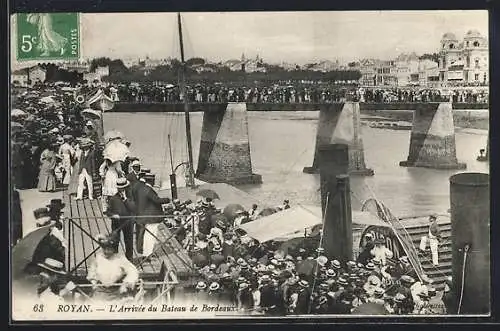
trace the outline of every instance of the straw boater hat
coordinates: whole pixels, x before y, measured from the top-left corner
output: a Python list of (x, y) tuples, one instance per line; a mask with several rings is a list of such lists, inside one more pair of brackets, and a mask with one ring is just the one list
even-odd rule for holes
[(261, 281), (263, 282), (267, 282), (271, 281), (271, 279), (269, 275), (264, 275), (261, 277)]
[(348, 285), (348, 284), (345, 278), (341, 277), (340, 277), (337, 282), (339, 285), (343, 285), (344, 286)]
[(214, 270), (218, 268), (217, 267), (215, 264), (211, 264), (209, 267), (210, 270)]
[(401, 293), (397, 293), (394, 298), (394, 302), (398, 303), (402, 303), (406, 298), (406, 296)]
[(130, 182), (125, 178), (121, 177), (116, 180), (116, 185), (117, 189), (123, 189), (127, 188), (130, 184)]
[(247, 284), (249, 283), (243, 282), (239, 284), (239, 289), (242, 289), (240, 290), (248, 288), (249, 285)]
[(370, 262), (366, 264), (365, 268), (368, 270), (374, 270), (375, 268), (375, 267), (374, 263)]
[(319, 246), (316, 250), (317, 253), (323, 253), (325, 251), (324, 248), (320, 247)]
[(323, 290), (327, 290), (329, 289), (329, 285), (325, 283), (321, 283), (319, 287), (319, 288)]
[(326, 271), (326, 275), (329, 277), (335, 277), (336, 275), (335, 271), (333, 269), (329, 269)]
[(54, 259), (50, 258), (46, 258), (43, 263), (38, 263), (37, 265), (46, 271), (53, 273), (62, 275), (66, 274), (65, 272), (63, 263)]
[(63, 137), (62, 136), (58, 136), (56, 142), (56, 143), (60, 145), (64, 144), (64, 142), (65, 142)]
[(220, 285), (216, 282), (212, 282), (209, 287), (210, 292), (211, 291), (215, 291), (219, 289), (220, 287)]
[(330, 263), (332, 263), (332, 265), (335, 269), (339, 269), (341, 268), (341, 264), (340, 263), (338, 260), (334, 260)]
[(226, 279), (231, 277), (229, 273), (225, 272), (227, 273), (223, 273), (222, 278)]
[(307, 287), (309, 284), (306, 280), (302, 280), (298, 282), (299, 286), (303, 287)]
[(206, 288), (207, 286), (205, 282), (201, 281), (197, 283), (196, 288), (198, 290), (202, 290)]

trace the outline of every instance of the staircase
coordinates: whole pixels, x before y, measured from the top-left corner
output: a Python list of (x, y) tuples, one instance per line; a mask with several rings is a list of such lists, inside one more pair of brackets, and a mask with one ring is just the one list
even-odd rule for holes
[(425, 273), (429, 278), (433, 280), (433, 285), (438, 291), (444, 289), (444, 282), (447, 277), (452, 275), (452, 253), (451, 230), (451, 222), (449, 218), (445, 217), (440, 217), (439, 223), (442, 237), (438, 248), (439, 256), (439, 264), (436, 268), (432, 263), (432, 259), (429, 246), (427, 244), (427, 252), (425, 253), (420, 252), (419, 248), (421, 237), (428, 234), (428, 223), (427, 219), (416, 222), (414, 221), (401, 221), (409, 235), (418, 253), (420, 262)]

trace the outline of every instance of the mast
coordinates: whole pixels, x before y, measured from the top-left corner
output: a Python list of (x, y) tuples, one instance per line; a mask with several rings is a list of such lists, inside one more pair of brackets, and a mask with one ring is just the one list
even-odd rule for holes
[(190, 118), (188, 100), (187, 95), (187, 91), (185, 82), (186, 68), (184, 53), (183, 37), (182, 30), (181, 17), (179, 11), (177, 14), (180, 48), (182, 69), (181, 70), (181, 89), (183, 96), (185, 118), (186, 134), (188, 153), (188, 179), (185, 186), (193, 188), (194, 186), (193, 161), (192, 145), (191, 136)]

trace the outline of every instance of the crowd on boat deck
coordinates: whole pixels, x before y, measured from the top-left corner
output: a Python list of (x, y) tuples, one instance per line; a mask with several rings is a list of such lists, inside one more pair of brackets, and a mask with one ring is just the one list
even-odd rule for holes
[[(298, 84), (294, 85), (278, 84), (254, 87), (248, 86), (227, 86), (220, 84), (205, 85), (200, 84), (187, 87), (187, 97), (190, 102), (236, 102), (259, 103), (319, 103), (342, 102), (348, 100), (358, 100), (362, 102), (387, 103), (406, 102), (430, 102), (449, 101), (449, 92), (441, 92), (437, 89), (401, 88), (372, 88), (346, 87), (319, 85), (308, 85)], [(183, 102), (183, 96), (178, 86), (171, 85), (145, 84), (140, 85), (136, 84), (121, 84), (115, 87), (110, 87), (108, 94), (114, 95), (115, 99), (124, 102), (136, 102), (140, 103), (157, 102)], [(454, 89), (452, 93), (452, 102), (464, 102), (468, 103), (487, 102), (488, 94), (483, 90), (466, 89), (468, 90)]]
[[(23, 95), (18, 97), (16, 107), (23, 108), (25, 114), (15, 122), (21, 125), (13, 134), (13, 181), (17, 188), (36, 187), (41, 191), (54, 191), (59, 181), (75, 199), (101, 199), (104, 211), (112, 220), (110, 235), (95, 238), (102, 248), (91, 261), (87, 279), (93, 287), (91, 295), (107, 301), (140, 293), (143, 289), (140, 284), (138, 265), (157, 257), (158, 249), (157, 234), (161, 225), (167, 227), (188, 252), (200, 275), (200, 280), (193, 288), (189, 297), (200, 303), (210, 302), (236, 306), (243, 312), (278, 316), (300, 314), (357, 314), (366, 303), (388, 314), (456, 314), (452, 284), (448, 279), (442, 298), (428, 277), (418, 278), (406, 256), (395, 261), (383, 241), (368, 234), (364, 240), (364, 248), (355, 261), (344, 261), (326, 257), (323, 248), (319, 247), (318, 234), (286, 248), (278, 241), (260, 243), (248, 236), (239, 226), (263, 217), (258, 205), (235, 210), (230, 218), (208, 197), (192, 202), (160, 198), (152, 186), (150, 171), (142, 167), (139, 159), (128, 156), (119, 161), (107, 159), (105, 151), (110, 145), (131, 146), (122, 135), (99, 135), (99, 120), (84, 118), (73, 96), (66, 97), (64, 93), (55, 93), (51, 102), (43, 101), (40, 93), (33, 98)], [(37, 292), (40, 298), (68, 299), (77, 287), (64, 273), (64, 249), (67, 239), (62, 236), (61, 211), (65, 204), (55, 198), (47, 207), (33, 212), (40, 225), (53, 225), (44, 243), (37, 248), (34, 264), (40, 268), (41, 281)], [(117, 250), (122, 232), (125, 249), (124, 254)], [(273, 211), (278, 212), (290, 208), (289, 200)], [(38, 175), (32, 172), (38, 165), (40, 170)]]

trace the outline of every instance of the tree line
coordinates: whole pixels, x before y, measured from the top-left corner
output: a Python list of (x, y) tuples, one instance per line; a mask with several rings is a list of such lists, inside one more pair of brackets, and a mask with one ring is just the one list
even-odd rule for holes
[[(288, 71), (281, 67), (263, 63), (262, 66), (266, 68), (266, 72), (256, 72), (232, 71), (227, 67), (210, 64), (206, 64), (204, 60), (200, 58), (193, 58), (186, 61), (185, 72), (186, 81), (191, 82), (228, 82), (279, 81), (301, 81), (299, 80), (334, 82), (339, 81), (358, 81), (361, 77), (361, 73), (357, 70), (337, 70), (326, 72), (299, 69)], [(140, 64), (134, 67), (128, 68), (123, 64), (122, 60), (112, 60), (108, 58), (99, 58), (91, 61), (90, 67), (90, 71), (94, 71), (97, 66), (109, 66), (109, 76), (102, 79), (114, 83), (145, 82), (158, 81), (175, 82), (180, 81), (182, 69), (183, 70), (181, 62), (175, 59), (171, 61), (169, 65), (160, 65), (148, 71)], [(213, 72), (197, 72), (193, 66), (202, 65), (213, 70)]]

